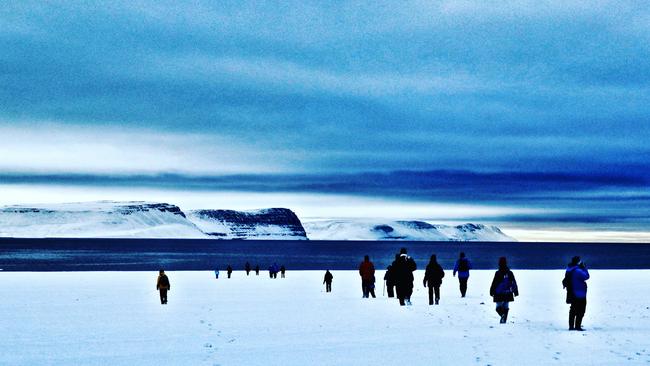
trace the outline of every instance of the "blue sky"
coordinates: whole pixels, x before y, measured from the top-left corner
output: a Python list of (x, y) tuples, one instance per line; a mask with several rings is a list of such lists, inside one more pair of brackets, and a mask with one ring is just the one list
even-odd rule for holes
[[(648, 221), (650, 139), (650, 11), (645, 2), (610, 1), (396, 2), (169, 2), (53, 3), (18, 1), (2, 5), (0, 20), (0, 184), (54, 185), (79, 187), (128, 186), (157, 189), (188, 188), (202, 192), (225, 191), (338, 195), (384, 198), (392, 202), (506, 206), (543, 212), (495, 218), (509, 225), (552, 225), (569, 222), (598, 230), (643, 230)], [(468, 212), (467, 219), (482, 219)]]

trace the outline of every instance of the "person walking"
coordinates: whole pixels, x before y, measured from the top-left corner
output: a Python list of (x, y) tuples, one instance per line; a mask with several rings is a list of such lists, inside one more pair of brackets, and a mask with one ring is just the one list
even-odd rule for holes
[(333, 276), (329, 270), (326, 270), (323, 283), (324, 284), (326, 285), (326, 292), (331, 292), (331, 286), (333, 278)]
[(509, 311), (509, 302), (514, 301), (514, 297), (519, 295), (518, 288), (514, 275), (507, 265), (506, 257), (500, 257), (498, 263), (498, 269), (495, 273), (490, 289), (490, 294), (496, 304), (496, 311), (500, 316), (500, 323), (503, 324), (507, 322), (507, 318)]
[(159, 272), (159, 277), (158, 275), (156, 289), (159, 291), (161, 304), (167, 304), (167, 293), (170, 289), (170, 282), (167, 276), (164, 271), (162, 268)]
[[(385, 285), (386, 283), (387, 293), (389, 298), (393, 298), (394, 296), (394, 288), (395, 284), (394, 277), (394, 271), (392, 265), (388, 265), (384, 277)], [(395, 255), (395, 259), (398, 259), (399, 255)]]
[(286, 269), (284, 265), (281, 265), (280, 268), (281, 278), (285, 278), (285, 275)]
[(467, 284), (470, 273), (469, 272), (471, 268), (471, 263), (466, 256), (464, 252), (460, 252), (460, 258), (456, 261), (453, 272), (453, 276), (456, 276), (456, 273), (458, 273), (458, 277), (461, 297), (465, 297), (467, 290)]
[(220, 278), (219, 277), (219, 271), (220, 270), (216, 269), (214, 270), (215, 278), (216, 279)]
[(248, 276), (251, 270), (251, 266), (249, 262), (247, 262), (245, 263), (245, 267), (246, 275)]
[(566, 302), (570, 304), (569, 319), (569, 330), (583, 331), (582, 322), (586, 309), (587, 286), (586, 282), (590, 277), (590, 276), (585, 264), (581, 260), (579, 256), (574, 256), (568, 266), (565, 273), (565, 277), (562, 282), (567, 291)]
[(260, 269), (259, 265), (256, 265), (254, 269), (255, 271), (256, 276), (259, 276)]
[(426, 268), (423, 283), (424, 287), (428, 287), (428, 291), (429, 305), (434, 305), (434, 292), (435, 294), (435, 304), (438, 305), (440, 298), (440, 287), (442, 283), (442, 280), (445, 274), (443, 269), (437, 261), (436, 255), (434, 254), (430, 257), (430, 261)]
[(276, 279), (279, 271), (279, 266), (274, 262), (272, 266), (272, 278)]
[(233, 271), (232, 267), (229, 264), (227, 267), (227, 276), (229, 280), (231, 277), (231, 275)]
[(368, 298), (370, 294), (375, 299), (374, 285), (375, 279), (375, 271), (374, 264), (370, 260), (368, 255), (364, 255), (364, 260), (359, 267), (359, 273), (361, 277), (362, 283), (362, 288), (363, 298)]
[(395, 275), (395, 279), (396, 291), (400, 306), (411, 305), (411, 297), (413, 290), (413, 282), (414, 280), (413, 273), (417, 268), (415, 261), (409, 256), (408, 256), (406, 248), (401, 248), (398, 258), (391, 264)]

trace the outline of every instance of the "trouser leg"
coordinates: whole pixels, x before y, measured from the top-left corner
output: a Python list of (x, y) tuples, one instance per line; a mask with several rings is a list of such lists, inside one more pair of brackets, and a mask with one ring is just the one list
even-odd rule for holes
[(160, 292), (160, 296), (161, 304), (163, 304), (167, 303), (167, 289), (160, 289), (159, 292)]
[(370, 295), (374, 298), (376, 298), (374, 287), (369, 287), (369, 291)]
[(575, 329), (576, 313), (576, 308), (575, 301), (573, 301), (570, 306), (569, 317), (569, 330), (573, 330)]
[(462, 298), (466, 296), (467, 286), (468, 279), (466, 278), (459, 278), (459, 285)]
[(440, 299), (440, 288), (439, 286), (435, 286), (434, 288), (435, 296), (435, 304), (438, 304)]
[(394, 296), (394, 286), (387, 286), (387, 293), (389, 298), (393, 298)]
[(433, 305), (434, 302), (433, 295), (434, 290), (433, 287), (428, 287), (428, 295), (429, 305)]
[(575, 329), (581, 329), (582, 323), (583, 318), (586, 310), (586, 299), (577, 299), (573, 302), (576, 303), (575, 316), (576, 316), (575, 321)]
[(405, 304), (405, 297), (404, 290), (402, 287), (398, 286), (396, 288), (396, 294), (398, 299), (401, 306), (404, 306)]

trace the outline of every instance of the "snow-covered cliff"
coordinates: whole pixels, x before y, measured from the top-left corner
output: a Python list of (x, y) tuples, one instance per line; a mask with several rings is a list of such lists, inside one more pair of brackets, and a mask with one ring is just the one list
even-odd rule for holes
[(211, 210), (202, 210), (190, 211), (188, 215), (189, 219), (208, 235), (219, 238), (256, 239), (283, 240), (281, 239), (306, 240), (307, 236), (299, 218), (291, 210), (284, 208), (272, 208), (253, 211)]
[(387, 221), (325, 220), (302, 223), (293, 211), (285, 208), (272, 208), (253, 211), (241, 211), (208, 209), (183, 212), (177, 205), (165, 203), (100, 201), (98, 202), (70, 203), (50, 205), (16, 206), (0, 207), (0, 237), (29, 237), (33, 238), (54, 237), (159, 238), (243, 239), (302, 240), (310, 239), (321, 240), (404, 240), (437, 241), (516, 241), (496, 227), (477, 224), (468, 224), (455, 226), (435, 225), (422, 221)]
[(422, 241), (516, 241), (515, 239), (503, 233), (498, 227), (467, 223), (463, 225), (453, 226), (433, 224), (422, 221), (388, 221), (384, 222), (356, 220), (320, 220), (314, 221), (302, 222), (309, 238), (315, 240), (399, 240)]
[(171, 238), (175, 237), (190, 238), (203, 238), (207, 237), (198, 227), (189, 221), (184, 213), (177, 206), (164, 203), (125, 202), (101, 201), (99, 202), (69, 203), (50, 205), (20, 206), (11, 206), (0, 208), (0, 236), (7, 237), (30, 237), (34, 238), (47, 237), (118, 237)]

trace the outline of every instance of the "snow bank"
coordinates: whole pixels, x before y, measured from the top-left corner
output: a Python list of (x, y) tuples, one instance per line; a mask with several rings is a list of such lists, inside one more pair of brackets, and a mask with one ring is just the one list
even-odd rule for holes
[(516, 241), (515, 239), (503, 233), (498, 227), (467, 223), (463, 225), (452, 226), (428, 223), (423, 221), (392, 221), (344, 220), (319, 220), (303, 222), (308, 238), (316, 240), (397, 240), (420, 241)]
[(359, 277), (357, 271), (334, 271), (333, 293), (325, 293), (322, 283), (323, 271), (289, 272), (286, 279), (270, 280), (266, 274), (247, 277), (240, 271), (234, 272), (232, 279), (214, 279), (212, 272), (169, 272), (171, 288), (168, 305), (160, 306), (155, 286), (156, 272), (0, 273), (0, 308), (3, 340), (0, 344), (0, 365), (388, 365), (393, 364), (436, 365), (647, 365), (650, 361), (650, 348), (647, 343), (650, 326), (648, 271), (591, 271), (588, 306), (584, 324), (586, 332), (570, 332), (566, 329), (568, 309), (560, 283), (564, 271), (515, 271), (521, 294), (512, 305), (508, 324), (500, 325), (488, 292), (493, 271), (473, 271), (469, 283), (468, 298), (459, 298), (456, 280), (448, 270), (441, 289), (441, 306), (428, 306), (421, 271), (417, 272), (412, 307), (399, 307), (396, 300), (382, 297), (381, 283), (377, 289), (378, 299), (362, 299)]

